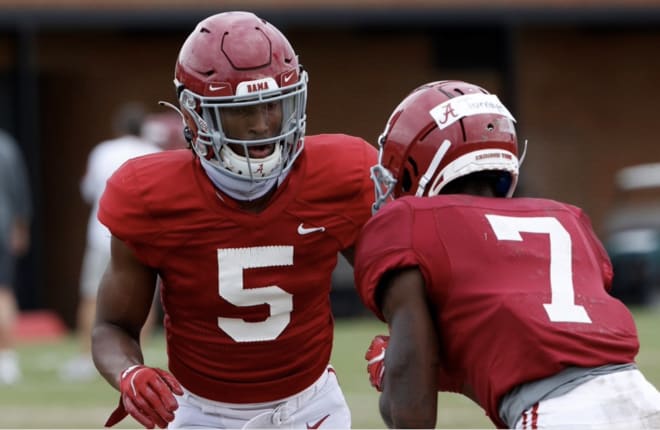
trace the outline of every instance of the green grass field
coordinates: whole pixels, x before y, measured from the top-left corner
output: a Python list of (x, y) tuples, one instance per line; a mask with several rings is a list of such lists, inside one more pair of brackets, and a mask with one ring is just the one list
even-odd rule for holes
[[(21, 344), (19, 350), (24, 377), (22, 382), (14, 386), (0, 386), (0, 428), (100, 428), (108, 415), (116, 405), (118, 397), (116, 392), (100, 378), (88, 383), (65, 383), (58, 378), (57, 370), (62, 363), (72, 356), (76, 348), (73, 339), (68, 338), (60, 342), (36, 344)], [(353, 428), (382, 428), (383, 424), (377, 412), (377, 394), (368, 383), (363, 355), (373, 335), (384, 332), (384, 324), (369, 318), (339, 320), (337, 324), (335, 349), (332, 361), (339, 374), (340, 382), (353, 412)], [(642, 345), (638, 360), (639, 366), (651, 382), (660, 388), (660, 336), (656, 335), (660, 324), (660, 309), (639, 309), (634, 311)], [(438, 428), (493, 428), (480, 409), (472, 402), (458, 395), (441, 394), (439, 401)], [(147, 362), (152, 365), (164, 367), (166, 363), (162, 339), (157, 334), (149, 344), (145, 352)], [(127, 418), (117, 428), (135, 428), (138, 424)]]

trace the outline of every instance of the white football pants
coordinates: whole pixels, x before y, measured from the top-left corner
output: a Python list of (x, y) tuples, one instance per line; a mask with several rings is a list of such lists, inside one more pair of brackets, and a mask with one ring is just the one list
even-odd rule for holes
[(514, 429), (572, 429), (589, 430), (660, 429), (660, 394), (656, 388), (648, 382), (639, 370), (628, 370), (599, 376), (577, 387), (561, 396), (542, 401), (525, 411), (515, 425)]
[(296, 395), (278, 401), (263, 403), (241, 404), (218, 402), (197, 396), (184, 389), (184, 394), (176, 397), (180, 407), (175, 411), (175, 419), (168, 425), (169, 429), (182, 428), (249, 429), (308, 429), (319, 428), (350, 429), (351, 423), (350, 411), (339, 385), (334, 369), (329, 365), (328, 368), (314, 384)]

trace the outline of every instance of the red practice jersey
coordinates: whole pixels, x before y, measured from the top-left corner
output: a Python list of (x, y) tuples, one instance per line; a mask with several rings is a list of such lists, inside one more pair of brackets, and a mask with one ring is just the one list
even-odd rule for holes
[(324, 371), (329, 361), (333, 339), (333, 322), (329, 297), (332, 272), (336, 264), (338, 251), (354, 245), (360, 229), (369, 217), (374, 194), (368, 168), (376, 163), (377, 151), (362, 139), (344, 135), (306, 136), (304, 150), (289, 174), (286, 185), (279, 188), (268, 208), (258, 214), (244, 212), (218, 193), (191, 152), (187, 150), (169, 151), (132, 160), (121, 167), (108, 182), (99, 210), (99, 218), (114, 235), (129, 245), (142, 263), (156, 269), (162, 280), (161, 299), (165, 315), (169, 368), (183, 386), (196, 394), (212, 400), (235, 403), (250, 403), (272, 401), (295, 394), (313, 383)]
[(639, 347), (634, 320), (626, 307), (608, 293), (612, 277), (612, 268), (607, 254), (593, 231), (588, 217), (577, 207), (549, 200), (522, 198), (508, 199), (479, 197), (464, 195), (442, 195), (430, 198), (402, 198), (386, 204), (365, 226), (357, 247), (355, 265), (356, 284), (363, 301), (382, 319), (382, 315), (373, 299), (380, 278), (389, 270), (417, 266), (422, 272), (435, 317), (443, 363), (437, 388), (442, 391), (460, 391), (464, 383), (472, 387), (480, 404), (497, 425), (505, 427), (498, 415), (499, 400), (517, 385), (551, 376), (569, 366), (592, 367), (608, 364), (633, 362)]

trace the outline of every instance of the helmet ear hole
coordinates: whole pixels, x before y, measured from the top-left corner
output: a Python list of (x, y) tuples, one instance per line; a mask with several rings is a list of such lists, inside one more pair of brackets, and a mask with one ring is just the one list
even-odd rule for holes
[(403, 174), (401, 180), (401, 191), (405, 193), (410, 192), (413, 186), (413, 178), (419, 178), (419, 173), (417, 164), (412, 157), (408, 157), (407, 162), (403, 168)]
[(412, 180), (409, 169), (405, 168), (403, 172), (401, 183), (402, 192), (406, 193), (410, 191), (412, 187)]

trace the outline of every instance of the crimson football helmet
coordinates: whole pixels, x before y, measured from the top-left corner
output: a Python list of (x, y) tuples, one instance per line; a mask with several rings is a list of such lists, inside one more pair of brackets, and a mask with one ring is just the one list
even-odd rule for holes
[(408, 195), (421, 196), (435, 196), (450, 182), (473, 172), (492, 171), (498, 173), (497, 194), (503, 197), (511, 197), (517, 184), (519, 167), (517, 140), (513, 117), (495, 95), (478, 86), (460, 81), (439, 81), (422, 85), (411, 92), (393, 111), (379, 140), (379, 164), (372, 167), (372, 178), (375, 184), (376, 198), (373, 209), (374, 213), (389, 199)]
[[(208, 17), (199, 23), (183, 44), (176, 63), (174, 81), (180, 106), (186, 125), (185, 134), (196, 154), (227, 180), (252, 184), (276, 179), (289, 170), (302, 150), (306, 123), (307, 74), (299, 64), (296, 54), (285, 36), (273, 25), (249, 12), (225, 12)], [(264, 103), (281, 103), (283, 116), (280, 133), (273, 137), (254, 140), (242, 140), (229, 138), (223, 130), (222, 113), (223, 108), (245, 107)], [(248, 147), (270, 145), (276, 146), (273, 153), (263, 158), (250, 158)], [(233, 151), (230, 144), (243, 146), (243, 155)]]

